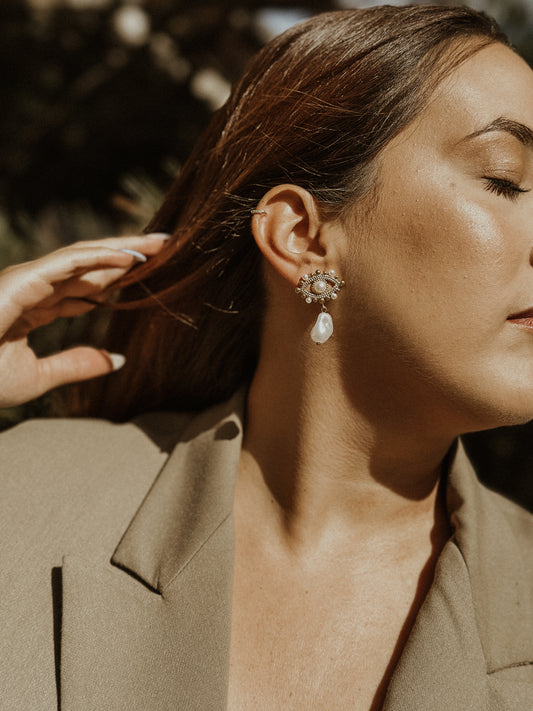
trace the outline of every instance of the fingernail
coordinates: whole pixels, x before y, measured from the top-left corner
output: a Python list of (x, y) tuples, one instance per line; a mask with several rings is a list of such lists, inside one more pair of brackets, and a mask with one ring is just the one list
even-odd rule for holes
[(145, 262), (147, 261), (147, 257), (143, 254), (137, 251), (129, 249), (124, 248), (119, 250), (130, 255), (134, 257), (140, 262)]
[(155, 239), (160, 239), (165, 241), (170, 239), (172, 236), (171, 234), (160, 232), (156, 232), (154, 233), (150, 233), (145, 235), (145, 237)]
[(126, 357), (122, 354), (116, 353), (107, 353), (112, 363), (113, 367), (113, 371), (116, 371), (123, 367), (126, 361)]

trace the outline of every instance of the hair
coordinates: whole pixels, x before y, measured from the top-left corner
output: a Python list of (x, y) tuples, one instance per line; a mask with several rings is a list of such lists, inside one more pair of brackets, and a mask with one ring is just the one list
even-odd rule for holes
[(472, 54), (493, 42), (509, 43), (493, 19), (467, 7), (419, 6), (388, 6), (324, 13), (298, 24), (267, 44), (251, 61), (242, 79), (235, 86), (227, 102), (214, 116), (146, 230), (170, 232), (173, 236), (160, 254), (134, 269), (121, 283), (120, 302), (115, 304), (101, 345), (127, 355), (127, 366), (112, 377), (77, 386), (71, 399), (73, 414), (96, 414), (120, 420), (151, 409), (196, 410), (224, 400), (252, 376), (257, 362), (265, 298), (260, 254), (250, 231), (250, 211), (268, 190), (281, 183), (297, 184), (311, 193), (324, 217), (345, 217), (351, 208), (373, 189), (381, 150), (424, 109), (438, 83)]

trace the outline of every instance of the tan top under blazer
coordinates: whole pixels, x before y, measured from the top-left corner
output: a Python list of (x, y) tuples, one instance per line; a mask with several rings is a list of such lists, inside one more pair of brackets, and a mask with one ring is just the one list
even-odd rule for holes
[[(0, 600), (0, 709), (6, 711), (222, 711), (226, 708), (233, 554), (232, 504), (234, 481), (240, 452), (242, 399), (242, 395), (195, 418), (172, 414), (149, 415), (122, 426), (96, 420), (47, 420), (27, 422), (0, 435)], [(479, 484), (460, 445), (446, 480), (449, 514), (455, 533), (440, 555), (433, 585), (421, 609), (391, 681), (384, 706), (385, 711), (531, 711), (533, 707), (533, 516)]]

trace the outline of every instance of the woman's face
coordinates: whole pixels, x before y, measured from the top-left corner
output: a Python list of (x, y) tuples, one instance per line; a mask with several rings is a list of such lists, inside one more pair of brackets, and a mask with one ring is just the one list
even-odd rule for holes
[(347, 285), (338, 301), (335, 322), (340, 342), (349, 346), (347, 371), (353, 366), (351, 378), (355, 384), (367, 375), (390, 402), (417, 400), (418, 409), (452, 431), (468, 431), (524, 421), (533, 417), (533, 72), (516, 54), (498, 43), (477, 52), (442, 83), (423, 114), (388, 145), (382, 154), (377, 203), (367, 212), (356, 209), (351, 228), (344, 227), (339, 264)]

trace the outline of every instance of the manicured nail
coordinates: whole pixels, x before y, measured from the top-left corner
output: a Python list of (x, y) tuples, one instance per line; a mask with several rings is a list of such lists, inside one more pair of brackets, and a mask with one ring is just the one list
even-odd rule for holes
[(160, 232), (156, 232), (154, 233), (150, 233), (145, 235), (145, 237), (155, 239), (165, 240), (163, 241), (169, 240), (172, 236), (171, 234)]
[(129, 249), (124, 248), (119, 251), (121, 251), (130, 255), (134, 257), (140, 262), (145, 262), (147, 261), (147, 257), (143, 254), (137, 251)]
[(107, 353), (112, 363), (113, 367), (113, 371), (116, 371), (123, 367), (126, 361), (126, 357), (122, 354), (116, 353)]

